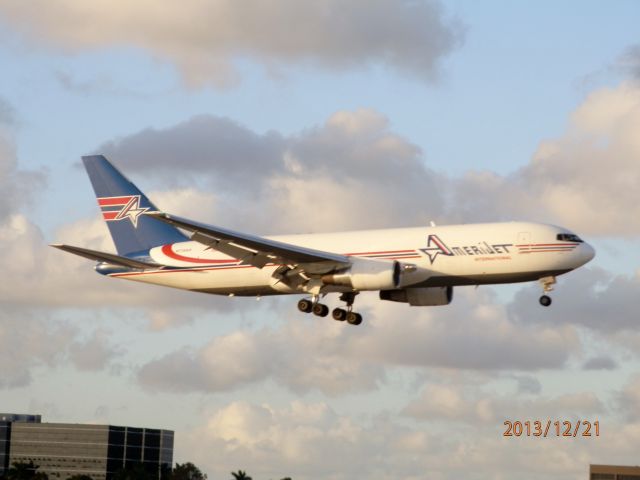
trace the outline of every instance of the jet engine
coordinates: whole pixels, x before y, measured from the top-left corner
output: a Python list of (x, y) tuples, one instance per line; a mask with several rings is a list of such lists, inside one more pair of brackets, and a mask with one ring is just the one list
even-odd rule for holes
[(351, 257), (352, 266), (341, 272), (324, 275), (320, 278), (324, 284), (331, 285), (347, 286), (359, 291), (382, 290), (388, 290), (401, 288), (405, 285), (414, 284), (427, 278), (430, 272), (411, 264), (406, 264), (396, 261), (379, 260)]
[(411, 288), (388, 290), (380, 290), (380, 299), (398, 302), (407, 303), (412, 306), (434, 306), (447, 305), (452, 302), (453, 294), (453, 286), (445, 287), (433, 287)]

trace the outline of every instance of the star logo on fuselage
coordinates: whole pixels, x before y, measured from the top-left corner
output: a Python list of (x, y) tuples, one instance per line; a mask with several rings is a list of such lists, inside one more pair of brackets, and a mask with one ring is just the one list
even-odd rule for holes
[(121, 220), (127, 218), (131, 221), (135, 228), (137, 224), (139, 216), (146, 212), (150, 208), (140, 207), (139, 205), (141, 196), (137, 195), (132, 197), (128, 202), (117, 215), (114, 220)]
[(453, 253), (446, 245), (437, 235), (428, 235), (427, 248), (421, 249), (419, 250), (426, 254), (429, 258), (432, 265), (438, 256), (438, 255), (453, 256)]

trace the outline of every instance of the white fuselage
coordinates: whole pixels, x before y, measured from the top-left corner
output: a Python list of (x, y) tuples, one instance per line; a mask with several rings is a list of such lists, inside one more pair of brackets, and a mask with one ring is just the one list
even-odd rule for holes
[[(344, 255), (415, 265), (427, 273), (418, 278), (414, 287), (446, 286), (522, 282), (563, 274), (588, 262), (594, 255), (594, 249), (585, 242), (560, 240), (558, 235), (569, 233), (566, 229), (544, 224), (516, 222), (393, 229), (268, 237), (281, 242)], [(274, 279), (273, 274), (278, 265), (267, 265), (261, 269), (247, 265), (195, 241), (188, 241), (154, 248), (148, 254), (154, 262), (169, 267), (155, 270), (112, 272), (110, 276), (177, 288), (218, 294), (257, 295), (304, 293), (290, 288)], [(344, 288), (328, 286), (323, 292), (344, 291)]]

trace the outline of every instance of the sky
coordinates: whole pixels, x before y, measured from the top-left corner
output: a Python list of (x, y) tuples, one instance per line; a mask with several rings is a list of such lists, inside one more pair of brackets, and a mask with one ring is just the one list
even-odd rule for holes
[[(174, 429), (176, 434), (175, 462), (193, 461), (213, 479), (229, 478), (232, 470), (244, 469), (255, 479), (340, 480), (357, 476), (370, 479), (585, 479), (589, 463), (638, 464), (640, 437), (640, 322), (637, 313), (640, 284), (640, 4), (634, 1), (524, 2), (452, 0), (254, 1), (211, 0), (155, 1), (0, 1), (0, 201), (0, 263), (6, 275), (0, 290), (0, 411), (42, 414), (45, 421), (114, 424)], [(216, 297), (109, 279), (96, 274), (90, 262), (47, 247), (58, 242), (110, 251), (114, 250), (79, 159), (82, 154), (104, 153), (165, 211), (255, 234), (295, 233), (514, 220), (549, 222), (575, 231), (598, 250), (589, 265), (559, 278), (550, 309), (538, 306), (539, 285), (456, 287), (452, 305), (422, 309), (378, 300), (375, 294), (361, 294), (356, 302), (366, 321), (356, 328), (297, 312), (295, 296), (254, 299)], [(599, 438), (504, 438), (504, 421), (599, 420)]]

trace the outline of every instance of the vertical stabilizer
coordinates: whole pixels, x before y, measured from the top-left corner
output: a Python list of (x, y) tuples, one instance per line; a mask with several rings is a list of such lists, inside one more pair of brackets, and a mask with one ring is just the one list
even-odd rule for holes
[(158, 221), (144, 214), (159, 211), (145, 195), (102, 155), (82, 156), (83, 162), (95, 192), (100, 209), (109, 229), (119, 255), (141, 252), (160, 245), (185, 241), (188, 240), (179, 230), (172, 226)]

